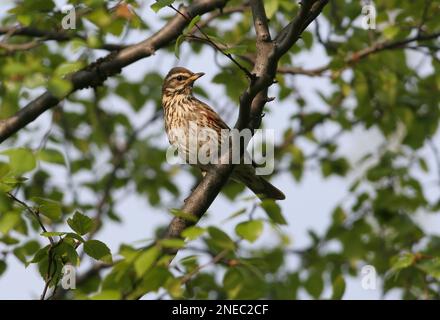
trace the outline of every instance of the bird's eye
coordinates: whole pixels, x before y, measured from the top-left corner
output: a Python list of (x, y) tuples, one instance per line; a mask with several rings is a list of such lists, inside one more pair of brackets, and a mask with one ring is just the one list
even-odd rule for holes
[(178, 76), (177, 79), (178, 81), (182, 81), (183, 79), (183, 77), (182, 76)]

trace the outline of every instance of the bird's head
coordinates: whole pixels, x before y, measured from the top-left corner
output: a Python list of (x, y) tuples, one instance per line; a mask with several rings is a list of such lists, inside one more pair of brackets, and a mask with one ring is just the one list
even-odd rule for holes
[(165, 78), (163, 84), (162, 91), (163, 95), (171, 96), (178, 94), (188, 95), (192, 94), (192, 90), (194, 82), (199, 78), (205, 74), (203, 73), (194, 73), (187, 69), (182, 67), (176, 67), (171, 69)]

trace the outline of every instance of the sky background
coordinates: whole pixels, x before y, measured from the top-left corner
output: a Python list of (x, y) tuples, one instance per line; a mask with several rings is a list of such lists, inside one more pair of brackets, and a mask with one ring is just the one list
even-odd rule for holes
[[(286, 194), (286, 200), (279, 203), (289, 224), (282, 228), (292, 239), (291, 249), (301, 249), (309, 244), (308, 229), (322, 235), (331, 221), (331, 212), (347, 195), (350, 184), (361, 171), (357, 170), (347, 177), (342, 178), (334, 177), (323, 179), (319, 170), (312, 169), (306, 171), (300, 183), (294, 182), (289, 174), (277, 176), (272, 182)], [(225, 119), (228, 124), (233, 125), (239, 108), (222, 100), (223, 86), (210, 82), (221, 66), (227, 64), (227, 60), (215, 54), (211, 48), (206, 47), (200, 55), (193, 57), (185, 43), (182, 45), (180, 61), (172, 54), (163, 54), (162, 50), (155, 55), (137, 62), (122, 70), (122, 76), (130, 80), (138, 80), (143, 78), (146, 72), (155, 70), (164, 75), (174, 66), (183, 66), (195, 72), (203, 71), (206, 75), (195, 84), (202, 87), (214, 97), (209, 101), (202, 99), (217, 110), (225, 108), (232, 111), (231, 116)], [(115, 254), (121, 243), (134, 243), (151, 238), (157, 226), (167, 224), (172, 217), (165, 209), (152, 208), (144, 198), (126, 190), (115, 197), (121, 197), (116, 210), (123, 218), (123, 223), (117, 224), (111, 221), (106, 221), (105, 226), (96, 238), (106, 243)], [(39, 297), (44, 285), (33, 264), (27, 268), (12, 255), (7, 256), (8, 269), (0, 279), (0, 299), (26, 299)], [(385, 141), (382, 136), (376, 129), (366, 130), (358, 128), (349, 134), (341, 136), (338, 141), (340, 154), (347, 157), (353, 165), (365, 154), (374, 150)], [(301, 76), (287, 78), (307, 100), (306, 110), (322, 110), (325, 106), (316, 94), (316, 90), (331, 92), (331, 84), (326, 78), (312, 78)], [(237, 210), (250, 203), (236, 201), (232, 203), (220, 195), (210, 208), (207, 216), (200, 221), (201, 226), (221, 224), (224, 229), (231, 234), (236, 223), (224, 223), (224, 219)], [(298, 110), (298, 106), (292, 100), (281, 102), (275, 101), (271, 103), (271, 109), (264, 118), (264, 126), (275, 130), (275, 142), (279, 141), (292, 113)], [(382, 298), (379, 285), (377, 290), (363, 290), (360, 277), (347, 279), (346, 299), (394, 299), (399, 297), (398, 292), (392, 291)], [(149, 103), (137, 114), (130, 110), (125, 101), (112, 97), (106, 100), (104, 108), (108, 110), (124, 110), (130, 116), (134, 128), (146, 121), (155, 107)], [(163, 23), (149, 7), (152, 1), (146, 1), (145, 5), (137, 11), (152, 28), (149, 34), (130, 33), (124, 41), (129, 44), (140, 41), (158, 29)], [(327, 62), (325, 53), (320, 47), (314, 46), (314, 50), (301, 54), (294, 65), (306, 68), (319, 67)], [(421, 213), (416, 217), (422, 227), (429, 233), (440, 233), (440, 217)], [(182, 199), (168, 199), (173, 203), (180, 203), (188, 194), (193, 181), (183, 169), (177, 180), (183, 191)], [(433, 183), (435, 178), (416, 172), (426, 182), (425, 189), (428, 199), (439, 193), (438, 186)], [(163, 121), (158, 121), (142, 134), (147, 135), (153, 132), (163, 132), (156, 140), (161, 146), (169, 143), (162, 129)], [(277, 242), (277, 236), (266, 227), (264, 235), (253, 246), (268, 246)], [(46, 113), (32, 124), (42, 136), (50, 122), (50, 113)], [(335, 131), (333, 126), (320, 126), (316, 132), (320, 138), (330, 138)], [(65, 173), (55, 167), (50, 167), (57, 176), (53, 180), (61, 185), (65, 185)], [(8, 0), (0, 2), (0, 15), (5, 15), (12, 2)], [(425, 57), (412, 54), (407, 56), (411, 64), (418, 65)], [(423, 152), (427, 155), (428, 163), (433, 167), (434, 160), (429, 149), (425, 148)], [(422, 73), (432, 72), (428, 61), (423, 63)], [(288, 260), (289, 267), (295, 267), (299, 261), (293, 257)], [(171, 15), (170, 10), (163, 9), (158, 16)], [(305, 149), (306, 154), (313, 149), (308, 145), (302, 145)], [(327, 290), (322, 297), (330, 297), (332, 290)], [(302, 291), (298, 297), (307, 299), (308, 295)], [(440, 145), (440, 135), (434, 138), (435, 144)], [(97, 56), (104, 56), (107, 52), (97, 50)], [(277, 92), (276, 84), (270, 88), (270, 92)], [(89, 198), (91, 194), (81, 193), (80, 197)], [(88, 263), (81, 264), (80, 271), (87, 267)], [(108, 161), (108, 155), (103, 154), (103, 162)], [(326, 33), (326, 25), (322, 24), (322, 32)], [(65, 108), (75, 108), (71, 105), (64, 104)], [(65, 2), (55, 1), (60, 7)], [(85, 89), (81, 94), (90, 95)], [(72, 62), (77, 57), (73, 53)], [(154, 298), (153, 294), (144, 298)], [(245, 195), (252, 195), (249, 190)]]

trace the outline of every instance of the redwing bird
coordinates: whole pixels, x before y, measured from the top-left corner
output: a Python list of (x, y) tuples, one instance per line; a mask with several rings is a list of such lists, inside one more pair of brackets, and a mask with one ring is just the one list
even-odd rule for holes
[[(195, 149), (206, 143), (209, 138), (199, 138), (199, 135), (194, 131), (194, 127), (199, 128), (207, 128), (216, 133), (219, 140), (217, 146), (221, 145), (221, 139), (225, 136), (221, 134), (222, 129), (230, 130), (229, 128), (216, 112), (206, 104), (193, 96), (193, 85), (196, 80), (205, 74), (203, 73), (194, 73), (185, 68), (179, 67), (175, 67), (170, 70), (164, 80), (162, 90), (162, 104), (164, 111), (165, 128), (169, 141), (172, 145), (176, 146), (180, 154), (184, 156), (187, 160), (193, 155), (197, 153)], [(232, 179), (243, 183), (257, 195), (261, 198), (268, 198), (281, 200), (286, 198), (282, 192), (267, 181), (263, 177), (256, 175), (255, 167), (251, 164), (240, 163), (235, 166), (231, 176)], [(209, 170), (209, 165), (196, 160), (196, 163), (191, 163), (205, 172)], [(197, 139), (194, 145), (188, 142), (191, 138)]]

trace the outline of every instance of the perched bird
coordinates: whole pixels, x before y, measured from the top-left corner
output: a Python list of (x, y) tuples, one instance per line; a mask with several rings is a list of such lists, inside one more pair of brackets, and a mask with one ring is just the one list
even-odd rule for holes
[[(183, 155), (187, 161), (197, 153), (195, 149), (210, 141), (212, 136), (203, 136), (199, 135), (194, 131), (195, 127), (199, 128), (208, 128), (211, 132), (218, 133), (214, 138), (219, 140), (215, 146), (220, 146), (225, 136), (222, 132), (230, 130), (229, 128), (216, 112), (206, 104), (193, 96), (193, 85), (196, 80), (205, 74), (203, 73), (194, 73), (187, 69), (182, 67), (175, 67), (170, 70), (164, 80), (162, 90), (162, 104), (164, 111), (165, 128), (170, 143), (176, 147), (181, 155)], [(282, 192), (267, 181), (263, 177), (256, 175), (255, 168), (252, 164), (248, 164), (240, 163), (235, 166), (231, 176), (233, 180), (243, 183), (257, 195), (262, 199), (267, 198), (282, 200), (286, 198)], [(203, 173), (209, 170), (209, 164), (203, 163), (196, 159), (195, 163), (189, 163), (201, 169)], [(192, 139), (197, 139), (195, 145), (188, 142)]]

